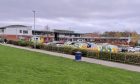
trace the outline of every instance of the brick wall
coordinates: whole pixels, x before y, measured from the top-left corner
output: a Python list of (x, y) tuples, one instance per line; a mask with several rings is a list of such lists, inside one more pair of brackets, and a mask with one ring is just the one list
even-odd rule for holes
[[(17, 41), (21, 38), (18, 37), (20, 37), (22, 36), (15, 35), (4, 35), (4, 38), (8, 40), (12, 40)], [(31, 36), (23, 36), (21, 37), (24, 37), (25, 40), (28, 41), (30, 40)]]

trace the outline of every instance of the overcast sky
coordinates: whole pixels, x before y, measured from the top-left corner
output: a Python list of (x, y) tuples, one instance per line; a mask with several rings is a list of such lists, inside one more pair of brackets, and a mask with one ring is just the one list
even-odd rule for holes
[(113, 31), (125, 31), (127, 30), (132, 31), (136, 31), (140, 33), (140, 0), (0, 0), (0, 25), (17, 24), (22, 24), (32, 26), (33, 24), (33, 14), (32, 10), (36, 10), (36, 20), (37, 28), (40, 29), (47, 25), (51, 28), (68, 29), (74, 30), (78, 32), (94, 32)]

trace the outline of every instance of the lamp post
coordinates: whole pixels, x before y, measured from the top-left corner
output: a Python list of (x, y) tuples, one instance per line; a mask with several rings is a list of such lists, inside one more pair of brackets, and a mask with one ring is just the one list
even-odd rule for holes
[(5, 41), (4, 40), (5, 38), (4, 33), (4, 29), (2, 29), (2, 34), (3, 32), (2, 38), (3, 44)]
[(36, 38), (35, 33), (35, 28), (36, 18), (35, 20), (36, 16), (36, 12), (37, 11), (33, 10), (34, 18), (34, 31), (33, 35), (34, 39), (34, 48), (36, 48), (36, 39), (35, 36)]

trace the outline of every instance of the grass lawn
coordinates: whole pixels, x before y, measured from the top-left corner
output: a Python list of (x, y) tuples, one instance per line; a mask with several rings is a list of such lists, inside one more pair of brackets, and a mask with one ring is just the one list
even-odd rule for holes
[(136, 72), (133, 72), (119, 69), (107, 67), (105, 66), (93, 64), (82, 62), (76, 62), (72, 60), (64, 58), (52, 56), (34, 52), (32, 52), (24, 50), (2, 46), (0, 44), (0, 84), (140, 84), (140, 73)]

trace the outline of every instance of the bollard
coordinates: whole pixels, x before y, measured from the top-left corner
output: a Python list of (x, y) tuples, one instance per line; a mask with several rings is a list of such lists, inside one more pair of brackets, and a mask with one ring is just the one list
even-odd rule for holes
[(82, 53), (78, 51), (76, 52), (75, 53), (75, 61), (81, 61), (82, 57)]

